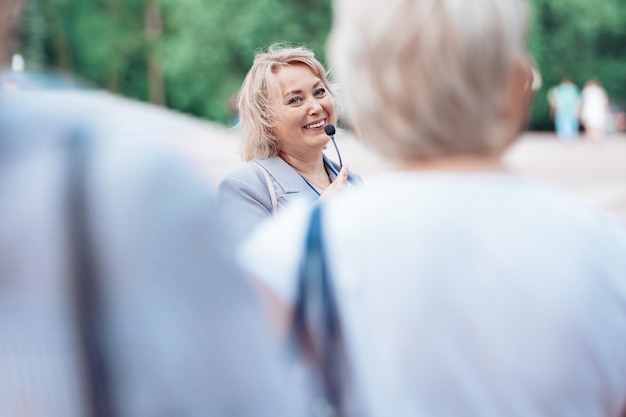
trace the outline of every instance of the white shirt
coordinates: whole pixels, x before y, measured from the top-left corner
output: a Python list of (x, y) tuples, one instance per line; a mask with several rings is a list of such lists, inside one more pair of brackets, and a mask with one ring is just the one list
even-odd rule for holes
[(581, 116), (584, 123), (591, 127), (604, 128), (608, 114), (608, 99), (604, 90), (600, 87), (596, 85), (589, 85), (582, 89), (582, 109)]
[[(334, 282), (361, 402), (370, 416), (616, 416), (626, 405), (626, 234), (622, 226), (546, 186), (504, 174), (469, 174), (393, 173), (368, 182), (369, 186), (329, 202), (323, 209), (323, 232), (330, 271)], [(310, 207), (299, 206), (280, 215), (275, 220), (261, 227), (240, 252), (247, 269), (289, 304), (295, 299), (296, 279)]]

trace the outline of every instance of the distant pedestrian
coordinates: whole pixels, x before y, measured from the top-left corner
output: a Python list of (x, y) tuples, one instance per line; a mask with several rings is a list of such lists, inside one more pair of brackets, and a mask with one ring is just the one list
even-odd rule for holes
[(579, 89), (572, 81), (569, 77), (564, 77), (561, 83), (550, 90), (549, 95), (549, 99), (551, 110), (551, 114), (554, 119), (556, 132), (561, 140), (569, 141), (576, 138), (579, 133), (579, 116), (581, 101), (581, 97)]
[(582, 101), (581, 120), (584, 126), (586, 136), (593, 140), (599, 140), (603, 138), (606, 130), (607, 119), (610, 111), (608, 96), (605, 90), (597, 80), (591, 79), (585, 83), (582, 93)]

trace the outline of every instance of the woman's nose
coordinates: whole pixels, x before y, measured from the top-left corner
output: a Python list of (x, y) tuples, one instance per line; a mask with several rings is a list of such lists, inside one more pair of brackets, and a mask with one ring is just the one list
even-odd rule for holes
[(321, 112), (322, 111), (322, 107), (319, 101), (315, 98), (311, 98), (309, 102), (309, 114), (313, 115)]

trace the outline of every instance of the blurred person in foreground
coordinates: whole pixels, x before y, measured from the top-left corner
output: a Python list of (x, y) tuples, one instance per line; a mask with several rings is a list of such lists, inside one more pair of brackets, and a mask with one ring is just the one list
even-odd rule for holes
[(569, 77), (564, 77), (560, 84), (550, 89), (548, 96), (551, 114), (554, 120), (556, 133), (559, 138), (565, 142), (571, 141), (577, 138), (579, 134), (579, 119), (581, 107), (581, 96), (579, 88), (575, 85)]
[[(102, 92), (29, 91), (0, 92), (0, 323), (0, 415), (8, 417), (239, 416), (287, 416), (300, 415), (282, 381), (282, 366), (273, 342), (265, 330), (258, 303), (233, 262), (231, 245), (206, 185), (179, 160), (150, 143), (168, 117), (167, 111), (148, 106), (103, 110), (95, 105), (107, 95)], [(1, 31), (14, 21), (4, 18), (13, 13), (16, 3), (0, 0)], [(110, 120), (120, 112), (127, 112), (126, 119)], [(7, 49), (2, 49), (1, 62), (6, 64)], [(9, 44), (0, 37), (0, 47)]]
[(312, 202), (323, 199), (345, 188), (361, 183), (361, 178), (327, 158), (323, 152), (331, 139), (325, 132), (326, 126), (337, 124), (337, 112), (332, 91), (324, 68), (312, 51), (304, 47), (291, 47), (275, 43), (265, 52), (258, 53), (242, 85), (238, 99), (239, 120), (243, 138), (243, 158), (246, 162), (235, 169), (223, 179), (218, 188), (218, 201), (235, 229), (236, 238), (240, 240), (249, 234), (260, 222), (298, 198)]
[(329, 44), (332, 67), (346, 92), (348, 117), (353, 120), (362, 140), (396, 162), (396, 171), (368, 181), (368, 186), (339, 196), (316, 207), (297, 205), (258, 229), (242, 247), (241, 256), (251, 274), (266, 286), (283, 323), (293, 323), (294, 304), (302, 288), (297, 279), (299, 263), (312, 255), (301, 253), (311, 212), (321, 214), (321, 232), (326, 266), (336, 298), (351, 382), (345, 391), (348, 415), (387, 416), (595, 416), (618, 417), (626, 412), (626, 233), (622, 225), (546, 184), (523, 178), (506, 168), (501, 159), (526, 125), (531, 99), (532, 72), (526, 52), (529, 2), (518, 0), (390, 0), (336, 0)]

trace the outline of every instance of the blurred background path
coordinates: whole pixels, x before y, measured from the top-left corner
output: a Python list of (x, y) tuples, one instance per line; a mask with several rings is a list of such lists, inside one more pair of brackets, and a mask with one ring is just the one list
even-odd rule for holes
[[(626, 133), (607, 135), (603, 141), (598, 143), (592, 142), (582, 137), (576, 143), (567, 144), (560, 142), (554, 133), (526, 132), (515, 146), (507, 153), (506, 162), (513, 170), (527, 176), (545, 180), (596, 207), (617, 217), (626, 224)], [(221, 177), (241, 161), (239, 154), (239, 138), (233, 130), (220, 127), (206, 131), (206, 136), (188, 137), (170, 141), (171, 145), (192, 161), (214, 188)], [(344, 162), (367, 181), (370, 177), (389, 169), (389, 163), (361, 144), (348, 132), (338, 132), (336, 140)], [(331, 145), (326, 152), (332, 159), (336, 159), (336, 153)]]
[[(33, 93), (33, 100), (54, 100), (56, 107), (65, 106), (82, 109), (86, 120), (97, 125), (101, 131), (111, 136), (137, 140), (145, 139), (146, 125), (150, 126), (150, 141), (160, 141), (185, 157), (206, 181), (210, 188), (215, 190), (220, 179), (241, 161), (239, 153), (239, 136), (233, 129), (174, 111), (132, 100), (101, 91), (60, 91), (41, 94)], [(553, 133), (527, 132), (508, 154), (506, 160), (512, 169), (530, 177), (543, 179), (598, 208), (617, 217), (626, 224), (626, 133), (608, 134), (603, 141), (596, 143), (582, 137), (575, 143), (567, 144), (560, 142)], [(348, 132), (339, 131), (335, 137), (344, 162), (366, 180), (389, 169), (389, 163), (361, 144)], [(337, 159), (332, 145), (326, 150), (331, 159)], [(28, 92), (18, 93), (28, 96)]]

